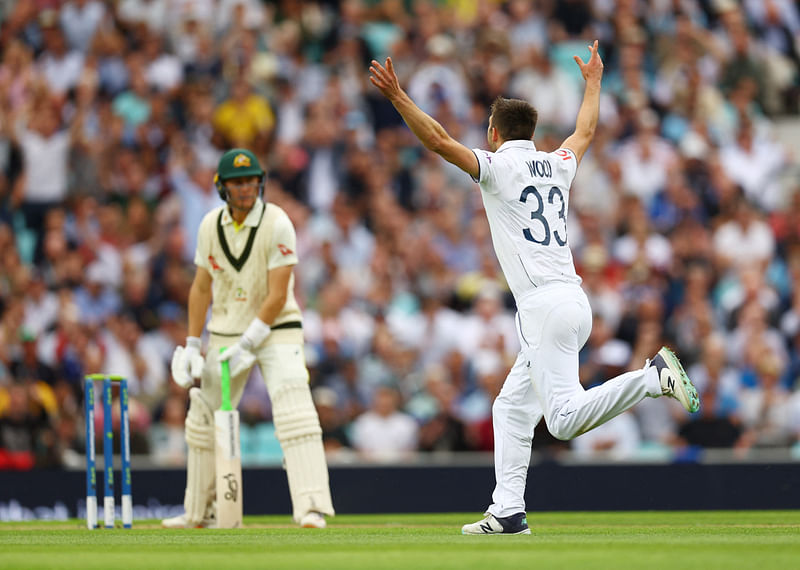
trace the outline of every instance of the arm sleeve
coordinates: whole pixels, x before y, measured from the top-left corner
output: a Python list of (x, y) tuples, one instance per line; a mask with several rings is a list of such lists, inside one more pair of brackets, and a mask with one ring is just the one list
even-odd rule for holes
[(496, 160), (494, 153), (480, 149), (472, 149), (479, 163), (479, 174), (477, 179), (473, 178), (474, 181), (480, 184), (481, 189), (489, 193), (497, 193), (495, 181), (495, 173), (492, 162)]
[(563, 148), (559, 148), (552, 153), (556, 167), (566, 178), (568, 188), (570, 186), (576, 174), (578, 163), (576, 155), (571, 149)]
[(210, 254), (209, 232), (208, 230), (209, 222), (208, 224), (209, 216), (206, 216), (201, 223), (198, 231), (197, 246), (195, 253), (194, 260), (195, 265), (203, 268), (211, 272), (211, 267), (208, 259)]
[(271, 269), (278, 267), (298, 264), (298, 258), (296, 252), (296, 234), (292, 224), (287, 215), (282, 210), (275, 220), (273, 230), (271, 250), (268, 253), (268, 268)]

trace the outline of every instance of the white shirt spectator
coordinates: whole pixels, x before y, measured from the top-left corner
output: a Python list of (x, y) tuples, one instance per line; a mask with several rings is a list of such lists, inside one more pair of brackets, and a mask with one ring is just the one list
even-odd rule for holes
[(418, 443), (418, 427), (416, 422), (410, 415), (397, 410), (397, 391), (384, 386), (376, 389), (373, 401), (373, 409), (362, 414), (353, 421), (351, 436), (353, 447), (368, 458), (380, 461), (389, 461), (396, 460), (404, 455), (416, 450)]
[(151, 32), (160, 32), (168, 25), (167, 12), (167, 0), (122, 0), (118, 3), (117, 10), (117, 15), (121, 22), (129, 24), (144, 23)]
[(43, 282), (39, 281), (31, 284), (26, 295), (24, 305), (24, 326), (33, 333), (36, 337), (40, 336), (52, 326), (56, 321), (58, 316), (60, 305), (58, 297), (54, 292), (47, 290), (44, 286)]
[(180, 208), (181, 222), (186, 237), (184, 251), (185, 259), (189, 260), (193, 259), (197, 244), (197, 232), (206, 213), (220, 205), (220, 197), (216, 190), (203, 189), (197, 185), (183, 168), (173, 168), (169, 174), (170, 184), (180, 198), (181, 204)]
[(784, 446), (790, 444), (793, 436), (792, 423), (792, 404), (789, 391), (781, 387), (775, 387), (767, 389), (759, 387), (742, 390), (739, 395), (741, 419), (745, 427), (753, 430), (755, 446)]
[(534, 5), (526, 0), (515, 0), (508, 3), (511, 19), (509, 23), (509, 43), (517, 49), (534, 48), (540, 51), (547, 49), (547, 21), (541, 12), (535, 9)]
[(739, 135), (739, 144), (733, 144), (723, 147), (720, 152), (720, 160), (723, 168), (728, 177), (742, 187), (748, 199), (757, 204), (767, 211), (773, 211), (782, 205), (784, 198), (779, 173), (786, 161), (786, 154), (784, 149), (778, 144), (765, 138), (752, 138), (747, 135)]
[(235, 10), (239, 9), (243, 10), (243, 21), (245, 26), (250, 29), (256, 29), (261, 27), (265, 20), (265, 15), (264, 4), (258, 0), (219, 0), (214, 21), (215, 28), (218, 33), (223, 33), (230, 27), (234, 20)]
[[(127, 349), (117, 337), (107, 331), (102, 334), (106, 348), (105, 358), (102, 369), (109, 374), (121, 375), (128, 380), (130, 393), (142, 400), (147, 400), (147, 396), (156, 396), (164, 390), (167, 379), (167, 373), (165, 363), (160, 359), (151, 356), (158, 353), (158, 347), (154, 339), (141, 334), (136, 343), (133, 353)], [(140, 376), (136, 370), (135, 357), (139, 357), (146, 365), (144, 373)]]
[(667, 178), (676, 160), (676, 153), (668, 142), (656, 134), (653, 129), (657, 126), (657, 118), (649, 117), (642, 120), (644, 124), (643, 129), (652, 129), (645, 133), (641, 133), (631, 140), (623, 144), (618, 151), (622, 175), (622, 185), (625, 191), (640, 198), (647, 207), (656, 194), (665, 187)]
[(473, 312), (464, 318), (458, 338), (459, 351), (467, 358), (473, 358), (481, 351), (496, 351), (503, 357), (514, 355), (520, 350), (520, 345), (514, 318), (509, 312), (505, 311), (501, 303), (501, 292), (489, 285), (476, 296)]
[(420, 65), (409, 79), (408, 86), (408, 94), (425, 112), (434, 116), (438, 114), (440, 105), (446, 103), (455, 116), (461, 118), (468, 118), (470, 110), (470, 102), (468, 94), (467, 84), (457, 65), (451, 58), (456, 48), (454, 40), (443, 34), (432, 36), (428, 41), (426, 47), (431, 57)]
[(576, 457), (583, 459), (611, 459), (615, 460), (628, 459), (634, 457), (641, 442), (639, 427), (632, 412), (625, 412), (573, 439), (570, 445)]
[(61, 25), (70, 48), (86, 53), (91, 45), (95, 32), (105, 16), (105, 7), (102, 2), (95, 0), (72, 0), (63, 5), (60, 12)]
[(67, 165), (70, 147), (70, 133), (65, 130), (59, 131), (49, 137), (45, 137), (38, 132), (22, 128), (17, 135), (22, 151), (24, 167), (26, 175), (25, 201), (36, 203), (57, 202), (63, 201), (67, 195), (68, 185)]
[(371, 459), (390, 461), (416, 449), (418, 429), (416, 422), (410, 415), (398, 411), (387, 417), (383, 417), (371, 411), (363, 414), (354, 421), (352, 432), (352, 441), (355, 448)]
[(161, 91), (168, 91), (178, 87), (183, 82), (183, 65), (180, 59), (176, 56), (166, 53), (161, 53), (156, 59), (149, 63), (146, 69), (145, 74), (149, 85), (155, 87)]
[(182, 29), (182, 25), (185, 20), (190, 19), (196, 20), (203, 26), (209, 25), (214, 21), (215, 13), (215, 0), (171, 0), (167, 3), (168, 9), (168, 21), (170, 25), (170, 30), (175, 31)]
[(551, 126), (566, 130), (574, 127), (575, 119), (581, 101), (581, 97), (576, 84), (572, 77), (556, 66), (552, 65), (545, 55), (540, 55), (541, 61), (537, 67), (526, 67), (516, 74), (510, 84), (510, 92), (516, 97), (526, 100), (536, 108), (542, 120), (542, 125), (548, 125), (544, 121), (549, 121)]
[(775, 240), (771, 229), (767, 223), (758, 219), (754, 219), (745, 225), (737, 220), (731, 220), (718, 227), (713, 236), (714, 252), (738, 266), (745, 266), (765, 262), (771, 258), (775, 248)]
[[(738, 399), (738, 393), (740, 389), (740, 374), (734, 367), (726, 366), (719, 374), (717, 381), (717, 390), (722, 393), (728, 394), (732, 397)], [(707, 366), (701, 362), (689, 366), (687, 372), (699, 394), (705, 392), (714, 381), (710, 376)]]
[(441, 362), (447, 354), (456, 348), (463, 329), (463, 315), (445, 306), (440, 306), (429, 314), (421, 311), (410, 315), (399, 311), (391, 311), (387, 317), (387, 322), (393, 335), (402, 343), (419, 351), (420, 366)]
[(670, 266), (672, 257), (672, 249), (669, 240), (662, 235), (653, 233), (647, 236), (644, 243), (640, 243), (634, 236), (628, 235), (622, 236), (615, 241), (614, 246), (614, 257), (624, 265), (629, 266), (635, 262), (642, 254), (647, 261), (650, 267), (661, 269), (666, 269)]
[(64, 94), (76, 86), (83, 70), (84, 62), (83, 54), (75, 50), (67, 52), (60, 56), (49, 52), (45, 52), (38, 61), (38, 68), (45, 78), (51, 91), (57, 94)]

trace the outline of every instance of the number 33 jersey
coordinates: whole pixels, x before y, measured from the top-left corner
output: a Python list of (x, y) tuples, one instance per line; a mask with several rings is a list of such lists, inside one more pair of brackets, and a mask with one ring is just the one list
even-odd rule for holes
[(567, 220), (570, 186), (577, 170), (577, 161), (573, 151), (561, 148), (551, 153), (537, 151), (533, 141), (514, 140), (505, 142), (495, 153), (473, 148), (479, 163), (479, 185), (491, 232), (494, 249), (512, 293), (518, 299), (537, 287), (554, 282), (580, 283), (568, 243)]

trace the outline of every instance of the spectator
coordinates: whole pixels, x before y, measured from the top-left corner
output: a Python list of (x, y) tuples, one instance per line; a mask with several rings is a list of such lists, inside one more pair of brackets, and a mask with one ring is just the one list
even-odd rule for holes
[(231, 88), (230, 97), (217, 107), (214, 113), (213, 123), (215, 128), (223, 138), (225, 147), (233, 147), (254, 148), (261, 153), (265, 148), (275, 122), (274, 113), (267, 99), (255, 93), (245, 76), (240, 76), (234, 82)]
[(70, 48), (85, 54), (89, 49), (96, 32), (105, 18), (105, 5), (97, 0), (72, 0), (67, 2), (61, 7), (60, 16), (60, 22)]
[(626, 192), (639, 198), (646, 210), (649, 208), (657, 193), (665, 187), (669, 174), (674, 168), (677, 156), (672, 147), (658, 133), (658, 118), (652, 110), (644, 110), (637, 117), (635, 135), (620, 147), (617, 155), (621, 165), (622, 183)]
[(21, 354), (16, 358), (11, 361), (10, 370), (13, 377), (19, 381), (25, 381), (34, 383), (41, 382), (51, 387), (56, 383), (56, 376), (54, 370), (49, 366), (41, 361), (37, 353), (37, 338), (35, 334), (28, 330), (23, 328), (20, 332)]
[(466, 358), (471, 360), (477, 358), (481, 353), (495, 354), (504, 362), (513, 362), (514, 356), (519, 351), (519, 342), (513, 317), (504, 310), (502, 303), (502, 295), (498, 288), (492, 284), (486, 284), (474, 299), (472, 310), (466, 317), (462, 325), (459, 340), (459, 350)]
[[(184, 424), (187, 405), (185, 392), (182, 394), (170, 388), (171, 393), (165, 401), (162, 412), (161, 420), (151, 426), (148, 434), (149, 438), (149, 447), (154, 461), (159, 465), (175, 467), (186, 465), (186, 445), (184, 435)], [(171, 387), (176, 384), (170, 383)]]
[(39, 21), (43, 35), (44, 49), (37, 61), (41, 73), (54, 97), (57, 101), (62, 102), (66, 99), (68, 92), (76, 86), (84, 66), (84, 57), (81, 52), (68, 45), (64, 33), (58, 23), (59, 12), (50, 9), (40, 12)]
[(29, 470), (35, 467), (42, 468), (52, 468), (60, 463), (55, 453), (55, 440), (53, 432), (53, 418), (56, 412), (52, 391), (45, 384), (32, 380), (19, 380), (0, 388), (0, 469)]
[(741, 184), (745, 198), (765, 211), (772, 212), (785, 202), (780, 181), (780, 174), (786, 163), (785, 151), (779, 145), (765, 137), (756, 135), (751, 121), (745, 120), (740, 124), (734, 144), (724, 146), (720, 153), (720, 159), (727, 176)]
[(121, 305), (119, 296), (115, 289), (109, 285), (102, 267), (99, 263), (93, 263), (87, 270), (85, 286), (78, 288), (75, 292), (74, 300), (78, 308), (81, 321), (91, 326), (96, 326), (118, 312)]
[(25, 219), (26, 227), (39, 235), (36, 260), (41, 261), (41, 232), (44, 225), (45, 216), (48, 210), (61, 204), (67, 196), (68, 186), (68, 158), (71, 142), (78, 136), (80, 128), (80, 119), (76, 117), (69, 129), (61, 129), (61, 119), (57, 105), (53, 99), (43, 96), (31, 102), (30, 109), (24, 109), (18, 114), (4, 117), (4, 121), (15, 126), (8, 132), (21, 149), (23, 168), (12, 195), (12, 205), (20, 207)]
[(351, 433), (353, 446), (363, 458), (375, 461), (396, 461), (401, 459), (417, 448), (418, 444), (418, 426), (412, 417), (399, 410), (399, 402), (400, 394), (396, 389), (388, 386), (380, 386), (375, 390), (371, 409), (360, 416), (353, 422)]
[(598, 427), (573, 439), (571, 443), (571, 447), (577, 457), (585, 460), (600, 459), (623, 460), (634, 458), (639, 450), (641, 439), (633, 411), (627, 411)]
[(429, 38), (425, 44), (426, 58), (408, 80), (408, 90), (410, 97), (419, 102), (420, 107), (426, 112), (435, 116), (449, 112), (460, 119), (466, 117), (469, 111), (469, 102), (466, 82), (459, 67), (452, 65), (456, 52), (456, 43), (452, 38), (444, 34), (438, 34)]
[(435, 413), (423, 419), (419, 428), (419, 438), (418, 447), (420, 451), (465, 451), (470, 449), (465, 422), (458, 416), (456, 399), (458, 392), (445, 376), (427, 382), (426, 389), (434, 401)]
[(760, 215), (752, 204), (743, 195), (733, 201), (733, 217), (716, 228), (713, 237), (717, 265), (724, 271), (737, 266), (748, 265), (764, 268), (774, 253), (775, 246), (774, 237), (767, 223), (761, 219)]
[(790, 392), (780, 384), (781, 361), (767, 350), (761, 354), (756, 364), (756, 386), (743, 389), (740, 395), (742, 423), (746, 430), (744, 437), (747, 444), (754, 447), (786, 447), (793, 443), (790, 397)]
[(350, 439), (345, 428), (345, 420), (341, 412), (336, 392), (330, 388), (321, 386), (312, 390), (312, 397), (320, 419), (323, 446), (328, 457), (345, 457), (350, 447)]

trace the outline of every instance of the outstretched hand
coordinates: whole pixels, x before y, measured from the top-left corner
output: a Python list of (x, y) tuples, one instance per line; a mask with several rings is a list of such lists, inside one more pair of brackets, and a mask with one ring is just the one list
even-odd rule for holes
[(369, 70), (371, 74), (370, 79), (371, 83), (377, 87), (386, 98), (393, 102), (402, 92), (400, 87), (398, 78), (395, 72), (391, 58), (387, 57), (384, 68), (378, 61), (372, 60)]
[(588, 62), (584, 63), (580, 57), (576, 55), (573, 58), (579, 67), (583, 77), (586, 82), (595, 81), (599, 82), (601, 80), (603, 72), (603, 63), (598, 52), (598, 42), (596, 39), (593, 44), (594, 45), (588, 46), (591, 53)]

